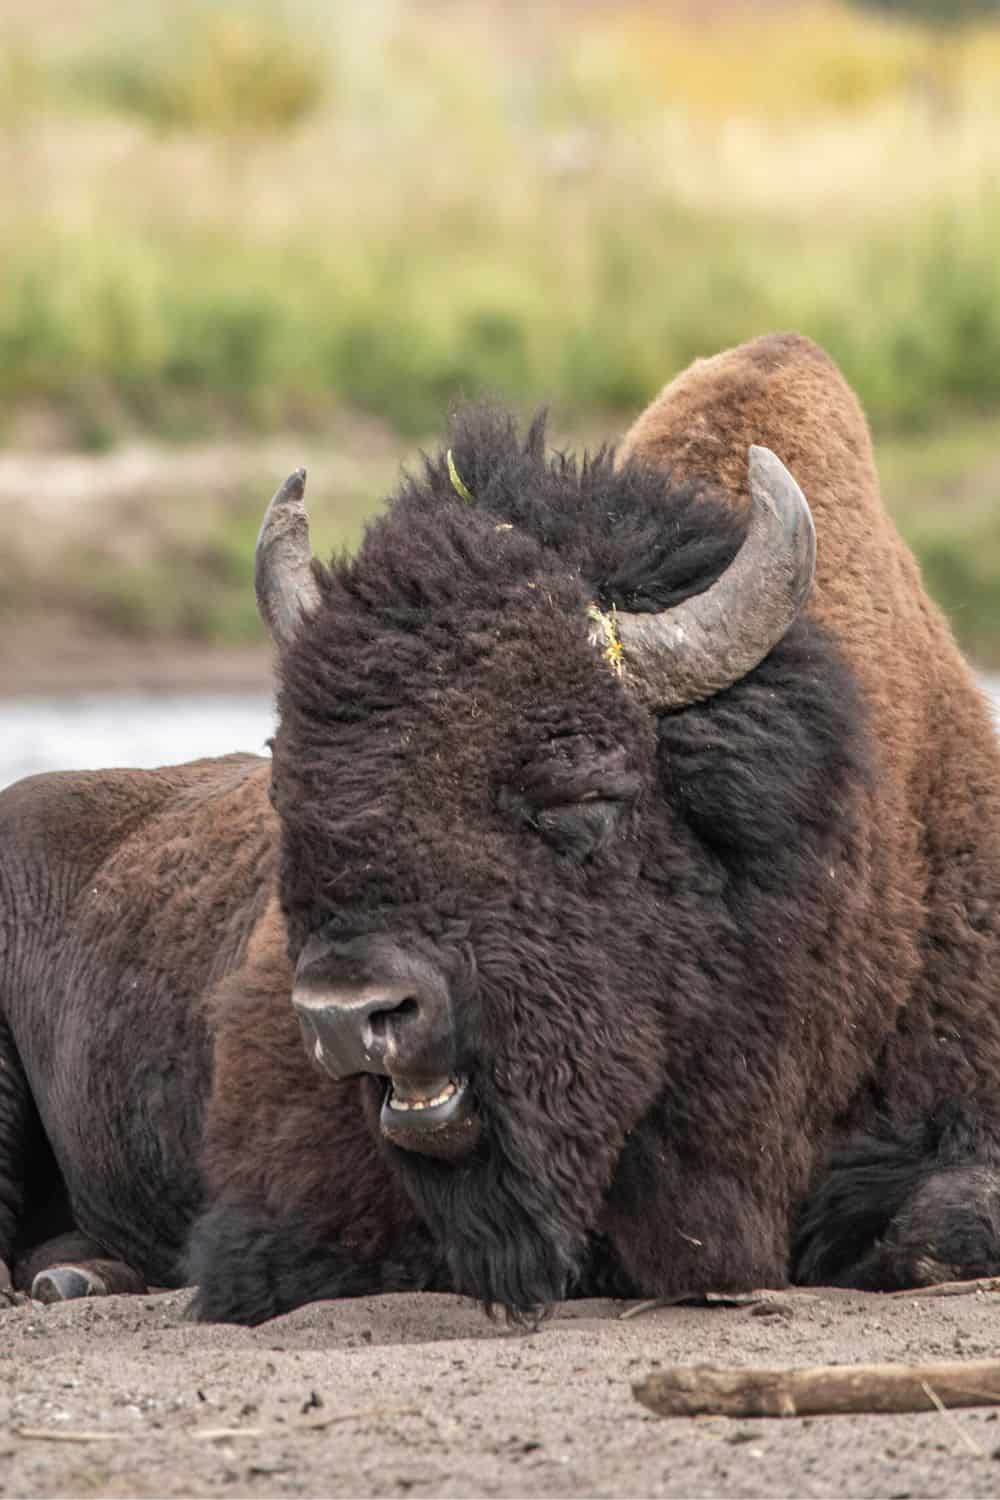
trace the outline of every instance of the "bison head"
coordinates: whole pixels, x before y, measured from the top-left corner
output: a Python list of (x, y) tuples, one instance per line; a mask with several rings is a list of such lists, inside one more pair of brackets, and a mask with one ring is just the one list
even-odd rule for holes
[(370, 525), (358, 555), (323, 568), (310, 556), (301, 472), (288, 481), (270, 505), (258, 543), (256, 578), (259, 605), (279, 648), (279, 727), (274, 744), (273, 796), (282, 826), (281, 890), (296, 978), (293, 998), (310, 1056), (336, 1079), (357, 1075), (372, 1128), (444, 1248), (459, 1290), (528, 1316), (565, 1293), (596, 1234), (628, 1140), (656, 1102), (738, 951), (717, 862), (705, 857), (662, 747), (661, 724), (743, 680), (788, 632), (812, 583), (813, 527), (802, 492), (771, 452), (750, 450), (750, 513), (637, 461), (546, 459), (541, 420), (521, 444), (509, 419), (477, 410), (460, 419), (450, 449), (406, 481), (389, 510)]

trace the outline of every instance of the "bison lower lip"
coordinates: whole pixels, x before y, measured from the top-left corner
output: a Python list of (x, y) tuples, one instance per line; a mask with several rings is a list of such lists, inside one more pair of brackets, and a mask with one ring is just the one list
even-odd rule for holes
[(404, 1150), (442, 1157), (458, 1157), (471, 1149), (478, 1139), (480, 1126), (466, 1081), (461, 1077), (414, 1080), (390, 1079), (382, 1103), (380, 1125), (383, 1136), (394, 1145)]

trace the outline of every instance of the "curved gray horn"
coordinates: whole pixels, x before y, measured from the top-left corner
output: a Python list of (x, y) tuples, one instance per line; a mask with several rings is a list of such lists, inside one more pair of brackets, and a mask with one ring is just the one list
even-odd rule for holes
[(745, 541), (728, 569), (705, 591), (664, 612), (645, 614), (617, 613), (616, 622), (625, 672), (644, 701), (656, 709), (669, 709), (709, 698), (742, 678), (761, 661), (787, 632), (809, 594), (815, 571), (815, 531), (809, 507), (800, 487), (781, 461), (767, 447), (749, 447), (750, 519)]
[(296, 636), (303, 617), (313, 612), (319, 601), (319, 590), (313, 573), (308, 518), (304, 502), (306, 470), (300, 469), (291, 474), (274, 496), (267, 509), (256, 542), (254, 579), (259, 612), (279, 648), (286, 648)]

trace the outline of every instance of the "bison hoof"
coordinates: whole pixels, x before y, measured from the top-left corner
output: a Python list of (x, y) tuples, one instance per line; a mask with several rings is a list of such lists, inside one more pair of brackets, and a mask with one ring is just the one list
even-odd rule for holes
[(37, 1274), (31, 1284), (31, 1299), (47, 1304), (84, 1297), (106, 1295), (108, 1290), (103, 1280), (92, 1271), (68, 1265), (50, 1268)]

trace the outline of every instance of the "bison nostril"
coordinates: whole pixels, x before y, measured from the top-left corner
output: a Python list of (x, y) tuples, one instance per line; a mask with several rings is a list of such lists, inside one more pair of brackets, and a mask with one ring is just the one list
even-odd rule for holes
[(323, 950), (300, 958), (292, 1000), (299, 1015), (307, 1051), (335, 1078), (357, 1074), (412, 1075), (434, 1080), (451, 1074), (455, 1051), (451, 1007), (447, 984), (438, 971), (418, 957), (409, 956), (387, 945), (344, 955)]
[(378, 1011), (371, 1015), (370, 1024), (373, 1037), (383, 1039), (388, 1035), (390, 1022), (397, 1022), (419, 1013), (419, 1006), (417, 1000), (411, 996), (405, 998), (397, 1005), (392, 1008)]

